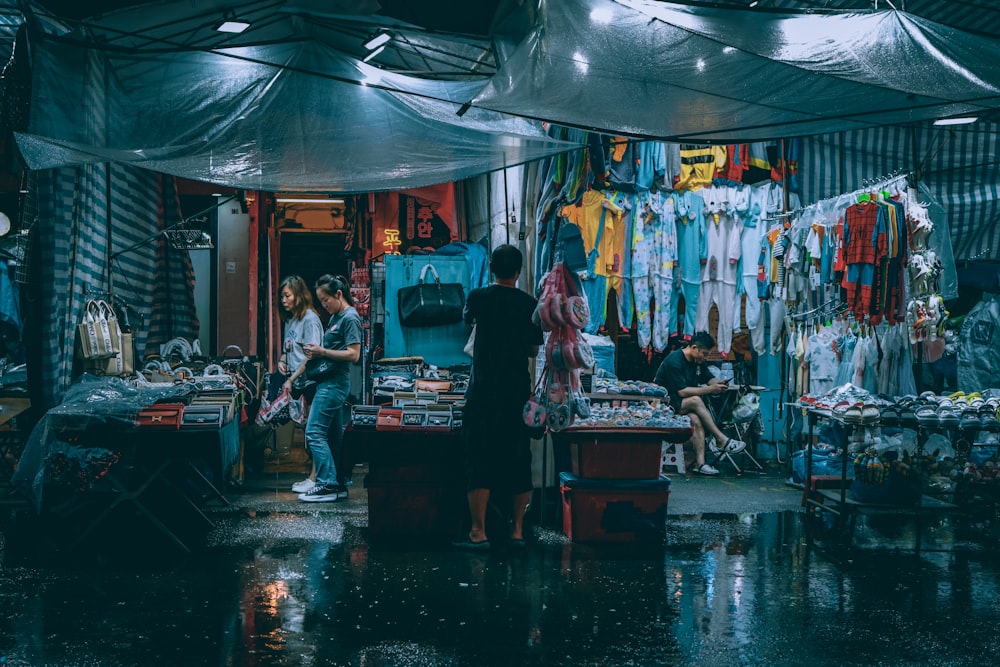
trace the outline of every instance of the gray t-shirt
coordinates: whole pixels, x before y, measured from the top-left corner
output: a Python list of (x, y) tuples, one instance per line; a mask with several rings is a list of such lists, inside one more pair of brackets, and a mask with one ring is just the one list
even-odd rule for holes
[(291, 319), (286, 323), (283, 344), (283, 351), (286, 355), (286, 363), (289, 374), (294, 373), (305, 360), (304, 351), (295, 343), (320, 345), (323, 338), (323, 327), (320, 319), (316, 312), (308, 309), (302, 319)]
[[(363, 348), (363, 329), (361, 319), (355, 308), (349, 306), (342, 313), (331, 315), (323, 338), (323, 347), (332, 350), (347, 350), (351, 344), (360, 344)], [(351, 363), (346, 361), (336, 361), (337, 373), (330, 379), (334, 381), (348, 381)]]

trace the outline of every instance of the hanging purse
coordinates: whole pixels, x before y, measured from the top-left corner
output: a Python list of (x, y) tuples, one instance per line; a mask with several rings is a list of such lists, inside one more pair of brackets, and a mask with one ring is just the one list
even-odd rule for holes
[[(414, 327), (427, 327), (444, 325), (461, 321), (465, 302), (464, 289), (462, 283), (442, 283), (433, 265), (427, 264), (421, 272), (418, 284), (401, 288), (398, 292), (398, 304), (400, 321), (403, 326)], [(434, 282), (426, 282), (426, 275), (429, 270), (433, 274)]]
[(335, 361), (329, 358), (308, 358), (304, 371), (293, 381), (291, 395), (294, 400), (303, 395), (311, 396), (315, 389), (317, 384), (333, 377), (336, 373), (337, 367)]

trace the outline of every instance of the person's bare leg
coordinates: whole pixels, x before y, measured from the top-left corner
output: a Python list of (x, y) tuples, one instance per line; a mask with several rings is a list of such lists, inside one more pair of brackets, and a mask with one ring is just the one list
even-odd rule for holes
[(471, 525), (469, 533), (469, 540), (474, 543), (485, 541), (487, 538), (485, 531), (485, 517), (490, 495), (489, 489), (471, 489), (467, 495), (471, 521)]
[(695, 454), (696, 463), (695, 464), (695, 470), (705, 464), (705, 434), (699, 417), (693, 413), (688, 413), (689, 418), (692, 426), (692, 435), (690, 441)]
[(531, 499), (532, 491), (513, 495), (512, 515), (511, 524), (512, 524), (510, 538), (516, 540), (523, 540), (523, 519)]
[[(712, 416), (707, 407), (700, 396), (693, 396), (683, 399), (681, 406), (681, 414), (688, 413), (696, 414), (702, 422), (703, 429), (714, 436), (720, 448), (724, 448), (729, 439), (716, 425)], [(702, 441), (704, 447), (704, 437)]]

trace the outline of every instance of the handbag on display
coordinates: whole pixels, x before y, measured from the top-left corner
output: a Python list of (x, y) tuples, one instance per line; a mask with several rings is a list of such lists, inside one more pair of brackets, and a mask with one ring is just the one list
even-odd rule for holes
[(120, 351), (116, 354), (108, 358), (85, 361), (85, 368), (87, 372), (97, 375), (110, 376), (119, 376), (130, 375), (135, 371), (132, 333), (126, 332), (121, 334)]
[[(410, 327), (429, 327), (449, 324), (461, 321), (465, 302), (464, 289), (462, 283), (442, 283), (434, 266), (428, 263), (421, 271), (418, 284), (401, 288), (398, 292), (398, 304), (400, 321), (402, 325)], [(429, 270), (433, 276), (433, 283), (425, 280)]]
[(189, 405), (183, 410), (179, 427), (182, 429), (196, 429), (221, 428), (225, 420), (226, 410), (223, 406), (219, 405)]
[(102, 300), (88, 300), (85, 306), (83, 320), (77, 327), (77, 348), (79, 357), (86, 361), (105, 359), (115, 356), (121, 351), (121, 331), (113, 308), (106, 302)]
[(139, 411), (136, 420), (137, 426), (141, 429), (172, 430), (179, 429), (185, 405), (181, 403), (162, 403), (151, 405)]

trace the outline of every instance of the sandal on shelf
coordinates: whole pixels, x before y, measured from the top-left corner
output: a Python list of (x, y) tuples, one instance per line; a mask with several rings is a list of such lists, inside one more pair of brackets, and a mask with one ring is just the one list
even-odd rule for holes
[(862, 406), (862, 423), (868, 424), (878, 422), (880, 418), (880, 409), (874, 404), (866, 404)]
[(919, 408), (915, 412), (915, 417), (918, 423), (923, 426), (934, 425), (938, 425), (938, 411), (932, 406), (924, 406)]

